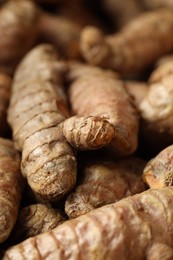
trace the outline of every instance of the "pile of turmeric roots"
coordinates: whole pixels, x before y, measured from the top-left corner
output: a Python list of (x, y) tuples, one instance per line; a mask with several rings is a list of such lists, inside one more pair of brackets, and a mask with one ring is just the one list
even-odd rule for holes
[(0, 257), (4, 260), (116, 260), (173, 260), (173, 254), (173, 40), (173, 2), (166, 0), (129, 0), (125, 1), (113, 0), (76, 0), (72, 1), (62, 0), (10, 0), (0, 2), (0, 220)]

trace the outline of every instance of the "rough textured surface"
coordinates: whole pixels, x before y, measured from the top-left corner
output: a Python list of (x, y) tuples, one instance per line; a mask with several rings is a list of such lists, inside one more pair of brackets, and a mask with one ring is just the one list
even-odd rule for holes
[(75, 190), (70, 193), (66, 200), (65, 207), (66, 214), (71, 218), (74, 218), (87, 213), (92, 210), (107, 204), (113, 203), (123, 198), (134, 194), (139, 193), (145, 190), (145, 185), (142, 179), (142, 173), (146, 162), (141, 159), (134, 157), (130, 157), (126, 159), (117, 160), (105, 159), (98, 159), (93, 162), (89, 161), (88, 160), (86, 164), (80, 172), (80, 176), (82, 176), (82, 180), (80, 182), (76, 187)]
[(10, 234), (13, 227), (14, 227), (17, 217), (20, 203), (22, 194), (24, 181), (21, 174), (20, 169), (20, 159), (19, 155), (15, 149), (14, 149), (12, 141), (5, 139), (0, 138), (0, 243), (6, 240)]
[(23, 175), (27, 178), (29, 184), (36, 194), (44, 199), (52, 200), (56, 200), (63, 196), (75, 186), (76, 176), (76, 161), (74, 152), (69, 144), (65, 140), (63, 136), (60, 124), (68, 115), (65, 93), (62, 86), (62, 77), (64, 66), (60, 63), (53, 47), (45, 44), (36, 47), (28, 53), (19, 66), (15, 74), (14, 82), (12, 88), (12, 95), (9, 110), (8, 120), (12, 127), (13, 131), (13, 137), (16, 147), (22, 151), (22, 162), (21, 166)]
[(6, 260), (18, 259), (23, 260), (28, 259), (28, 254), (31, 260), (38, 259), (85, 259), (110, 260), (115, 259), (132, 260), (137, 260), (152, 259), (154, 248), (157, 248), (157, 252), (163, 252), (163, 248), (167, 250), (167, 256), (169, 254), (170, 258), (164, 258), (170, 260), (173, 255), (172, 249), (173, 245), (173, 188), (163, 188), (165, 189), (152, 190), (146, 191), (140, 194), (122, 200), (114, 204), (104, 206), (76, 219), (68, 221), (51, 231), (27, 240), (20, 244), (6, 251), (5, 256), (1, 259)]
[(30, 237), (32, 237), (45, 232), (54, 228), (64, 221), (64, 218), (60, 212), (54, 209), (49, 206), (42, 204), (34, 204), (26, 207), (20, 210), (17, 222), (13, 231), (12, 237), (13, 239), (13, 243), (18, 243)]
[(173, 71), (172, 67), (173, 65), (173, 61), (170, 57), (170, 59), (165, 59), (165, 61), (162, 61), (152, 74), (149, 80), (150, 82), (148, 93), (141, 103), (140, 106), (140, 113), (142, 118), (141, 131), (144, 140), (148, 140), (149, 144), (150, 142), (152, 147), (158, 147), (158, 151), (162, 150), (168, 145), (172, 144), (173, 136), (173, 126), (172, 128), (173, 120)]
[(58, 16), (54, 16), (47, 13), (43, 13), (40, 15), (39, 24), (39, 30), (42, 40), (52, 44), (62, 53), (62, 55), (68, 58), (77, 58), (80, 56), (79, 49), (79, 44), (80, 30), (81, 32), (80, 25), (64, 17)]
[(143, 177), (144, 181), (148, 184), (150, 188), (160, 188), (168, 186), (173, 186), (173, 167), (172, 163), (173, 157), (173, 145), (171, 145), (163, 150), (154, 158), (149, 161), (144, 169)]
[(107, 68), (110, 68), (121, 73), (126, 74), (132, 73), (143, 70), (155, 62), (158, 58), (167, 53), (173, 50), (173, 38), (172, 34), (173, 20), (173, 10), (171, 9), (166, 10), (164, 9), (146, 13), (138, 17), (124, 27), (120, 33), (108, 36), (104, 36), (101, 31), (93, 27), (88, 27), (84, 28), (81, 34), (81, 50), (85, 59), (90, 63), (96, 65)]
[(20, 0), (18, 1), (5, 1), (8, 2), (4, 4), (0, 10), (0, 39), (1, 37), (0, 46), (1, 51), (0, 56), (0, 70), (11, 74), (14, 70), (17, 64), (24, 55), (32, 46), (36, 39), (37, 35), (37, 27), (38, 13), (37, 9), (34, 4), (30, 1), (26, 0)]
[[(69, 87), (69, 98), (73, 115), (77, 115), (81, 117), (79, 121), (80, 124), (77, 127), (77, 122), (73, 123), (75, 118), (70, 118), (64, 121), (64, 127), (63, 132), (68, 141), (72, 140), (72, 142), (77, 147), (82, 147), (83, 144), (85, 150), (86, 148), (86, 135), (82, 136), (83, 130), (82, 124), (81, 122), (85, 117), (92, 116), (99, 118), (99, 117), (107, 121), (107, 127), (111, 128), (110, 123), (114, 128), (115, 135), (112, 141), (113, 130), (105, 131), (105, 128), (99, 129), (99, 136), (103, 129), (103, 133), (107, 135), (106, 141), (102, 138), (98, 139), (103, 142), (97, 143), (98, 147), (99, 148), (106, 143), (111, 142), (109, 147), (113, 152), (119, 156), (124, 156), (133, 153), (137, 147), (138, 131), (138, 117), (136, 111), (132, 105), (132, 102), (126, 90), (122, 81), (118, 80), (116, 75), (110, 71), (103, 71), (102, 69), (79, 65), (75, 65), (73, 69), (71, 66), (71, 71), (68, 78), (72, 81)], [(91, 134), (87, 136), (92, 140), (87, 140), (89, 144), (98, 137)], [(97, 128), (91, 133), (98, 133), (98, 125), (93, 123), (92, 126)], [(71, 121), (71, 130), (69, 126), (70, 125), (69, 120)], [(83, 120), (83, 125), (86, 125), (85, 121)], [(76, 134), (76, 129), (78, 130), (78, 134)], [(68, 127), (68, 131), (66, 131), (66, 127)], [(88, 129), (86, 129), (86, 133), (88, 133)], [(109, 137), (107, 134), (110, 131)], [(92, 145), (95, 149), (96, 146)]]
[(11, 90), (11, 78), (7, 75), (6, 74), (1, 72), (0, 75), (0, 136), (5, 136), (7, 131), (8, 131), (7, 118), (7, 110), (9, 103), (10, 96)]

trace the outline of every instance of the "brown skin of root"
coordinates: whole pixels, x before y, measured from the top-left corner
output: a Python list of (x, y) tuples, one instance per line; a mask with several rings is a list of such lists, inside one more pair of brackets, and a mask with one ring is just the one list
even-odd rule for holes
[(139, 106), (142, 101), (146, 96), (149, 88), (148, 89), (148, 85), (144, 82), (132, 81), (127, 81), (125, 82), (125, 86), (127, 90), (127, 91), (132, 98), (135, 105), (138, 110), (139, 110)]
[(0, 56), (0, 70), (5, 72), (11, 74), (13, 73), (16, 66), (20, 60), (24, 55), (34, 44), (38, 34), (37, 29), (37, 22), (39, 14), (37, 9), (35, 5), (30, 1), (25, 0), (23, 1), (19, 1), (14, 3), (14, 1), (9, 1), (3, 5), (0, 11), (0, 33), (1, 37), (0, 48), (2, 50)]
[(141, 176), (146, 162), (141, 159), (133, 157), (128, 157), (130, 158), (119, 160), (103, 160), (98, 159), (93, 162), (87, 161), (86, 165), (82, 168), (81, 173), (82, 179), (78, 185), (75, 190), (70, 193), (66, 200), (65, 207), (66, 214), (71, 218), (75, 218), (81, 215), (83, 215), (94, 209), (102, 206), (108, 204), (113, 203), (127, 196), (133, 195), (141, 192), (145, 190), (146, 188)]
[(39, 198), (52, 201), (60, 199), (75, 186), (76, 178), (76, 165), (75, 152), (63, 137), (61, 128), (59, 125), (68, 115), (68, 111), (65, 93), (62, 86), (64, 70), (64, 65), (59, 62), (55, 49), (51, 45), (43, 44), (35, 48), (24, 57), (15, 74), (8, 116), (8, 120), (13, 130), (13, 138), (15, 142), (15, 146), (22, 152), (22, 160), (21, 164), (22, 174), (26, 177), (29, 184)]
[(55, 259), (69, 259), (69, 257), (73, 259), (97, 259), (102, 260), (106, 259), (143, 260), (149, 253), (148, 251), (155, 242), (161, 245), (157, 247), (157, 251), (163, 251), (163, 245), (169, 249), (172, 248), (173, 238), (173, 211), (172, 207), (173, 199), (173, 187), (155, 190), (151, 189), (140, 194), (131, 196), (114, 204), (104, 206), (76, 219), (67, 221), (53, 230), (32, 238), (26, 240), (20, 244), (8, 249), (5, 253), (3, 260), (7, 260), (19, 259), (24, 260), (28, 258), (28, 252), (31, 259), (37, 259), (39, 258), (46, 259), (50, 258)]
[(0, 243), (4, 242), (9, 236), (15, 224), (17, 217), (20, 203), (24, 184), (24, 181), (20, 172), (20, 159), (18, 154), (15, 150), (11, 141), (4, 139), (0, 138), (0, 194)]
[(169, 146), (160, 152), (156, 157), (149, 161), (144, 169), (143, 174), (143, 178), (150, 188), (162, 188), (168, 186), (173, 186), (173, 169), (172, 165), (173, 151), (173, 145)]
[(11, 239), (13, 243), (17, 244), (26, 239), (30, 237), (33, 237), (37, 235), (53, 229), (64, 221), (64, 216), (63, 218), (62, 213), (54, 209), (49, 206), (42, 204), (34, 204), (26, 207), (20, 210), (17, 222), (13, 231)]
[(68, 119), (66, 119), (63, 123), (63, 134), (66, 139), (71, 145), (79, 150), (91, 150), (98, 149), (107, 145), (111, 142), (115, 135), (115, 130), (113, 126), (107, 121), (103, 118), (99, 117), (83, 117), (75, 116)]
[[(89, 70), (89, 67), (81, 67), (81, 70), (77, 66), (73, 68), (72, 67), (68, 77), (74, 79), (70, 85), (69, 83), (69, 97), (72, 113), (73, 115), (77, 115), (82, 117), (89, 116), (100, 117), (106, 120), (114, 127), (115, 131), (115, 136), (110, 144), (106, 147), (113, 152), (118, 156), (124, 156), (132, 154), (135, 150), (137, 146), (138, 126), (138, 116), (136, 111), (133, 106), (132, 101), (126, 90), (123, 82), (117, 79), (117, 74), (115, 75), (109, 71), (104, 71), (100, 69), (92, 67)], [(88, 74), (85, 72), (88, 71)]]
[[(136, 73), (146, 69), (150, 66), (160, 57), (168, 53), (172, 50), (173, 42), (172, 31), (173, 21), (172, 10), (159, 9), (159, 10), (152, 12), (148, 12), (138, 17), (124, 27), (120, 33), (115, 34), (105, 37), (99, 29), (92, 27), (85, 27), (81, 33), (81, 39), (80, 43), (82, 55), (88, 63), (117, 71), (125, 75)], [(162, 20), (162, 23), (158, 22)]]

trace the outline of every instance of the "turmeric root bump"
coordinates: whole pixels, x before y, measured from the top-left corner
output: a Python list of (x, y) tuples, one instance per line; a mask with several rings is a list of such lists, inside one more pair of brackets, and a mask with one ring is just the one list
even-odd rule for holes
[(143, 160), (135, 157), (130, 157), (126, 159), (116, 160), (107, 159), (107, 160), (100, 159), (94, 160), (94, 162), (89, 161), (83, 168), (82, 173), (82, 179), (80, 183), (70, 195), (66, 198), (65, 209), (66, 213), (70, 218), (74, 218), (84, 214), (94, 209), (102, 206), (108, 204), (113, 203), (127, 196), (139, 193), (145, 190), (145, 185), (142, 179), (142, 174), (145, 163)]
[(120, 72), (124, 74), (135, 73), (139, 71), (143, 70), (156, 61), (160, 57), (165, 54), (169, 52), (173, 49), (173, 38), (172, 34), (173, 20), (173, 11), (170, 9), (166, 10), (164, 9), (151, 12), (141, 15), (125, 26), (120, 33), (113, 35), (108, 36), (104, 36), (101, 31), (93, 27), (87, 27), (82, 31), (81, 36), (81, 50), (84, 57), (89, 63), (103, 67), (112, 69)]
[(17, 222), (15, 226), (15, 228), (12, 235), (13, 239), (13, 243), (16, 242), (20, 242), (28, 238), (45, 232), (54, 228), (64, 221), (64, 217), (62, 215), (59, 211), (55, 210), (49, 206), (42, 204), (34, 204), (29, 206), (28, 206), (20, 210)]
[(172, 162), (173, 154), (173, 145), (172, 145), (170, 146), (169, 146), (163, 150), (154, 158), (149, 161), (144, 169), (143, 176), (144, 181), (148, 184), (150, 188), (160, 188), (168, 186), (173, 186), (173, 166)]
[(79, 44), (80, 32), (81, 30), (79, 25), (68, 19), (64, 17), (58, 16), (54, 16), (47, 13), (42, 12), (40, 16), (39, 23), (39, 32), (41, 37), (43, 41), (45, 41), (54, 45), (62, 55), (68, 58), (78, 58), (80, 55), (79, 48)]
[(12, 141), (5, 139), (0, 138), (0, 243), (4, 242), (10, 234), (15, 224), (17, 217), (24, 183), (23, 178), (20, 171), (20, 158), (16, 150), (14, 149)]
[(9, 73), (13, 72), (17, 64), (24, 55), (31, 47), (35, 41), (37, 36), (37, 27), (38, 13), (37, 9), (34, 4), (30, 1), (26, 0), (21, 0), (17, 1), (5, 1), (8, 2), (4, 4), (0, 10), (0, 39), (1, 37), (0, 46), (1, 51), (0, 60), (0, 70)]
[[(13, 260), (19, 259), (23, 260), (28, 259), (28, 254), (31, 259), (70, 259), (97, 259), (101, 260), (106, 259), (125, 259), (123, 260), (134, 259), (143, 260), (144, 258), (149, 259), (148, 256), (154, 256), (155, 249), (163, 255), (166, 248), (169, 253), (170, 259), (173, 258), (172, 243), (173, 245), (173, 187), (154, 190), (150, 190), (124, 199), (114, 204), (108, 205), (92, 211), (85, 215), (72, 220), (67, 221), (53, 230), (27, 240), (7, 250), (2, 260)], [(169, 233), (164, 231), (169, 229)]]
[[(75, 66), (73, 71), (70, 72), (70, 77), (73, 79), (69, 87), (69, 97), (73, 115), (80, 116), (78, 117), (70, 118), (63, 122), (64, 127), (63, 132), (68, 141), (77, 148), (86, 149), (87, 141), (89, 145), (88, 149), (94, 148), (95, 149), (105, 145), (110, 142), (109, 147), (112, 150), (119, 156), (124, 156), (133, 153), (137, 147), (138, 125), (138, 117), (136, 111), (132, 105), (131, 100), (124, 86), (123, 82), (117, 79), (113, 72), (107, 71), (92, 67), (90, 68), (81, 65), (82, 68)], [(93, 119), (97, 119), (97, 123), (95, 122), (91, 123)], [(91, 142), (94, 142), (91, 147)], [(73, 70), (72, 66), (70, 70)], [(114, 132), (112, 127), (112, 125), (114, 128)], [(88, 123), (89, 129), (87, 126)]]
[(12, 95), (9, 110), (8, 120), (12, 127), (13, 131), (13, 137), (16, 147), (22, 151), (22, 173), (27, 179), (29, 184), (35, 193), (44, 199), (53, 200), (59, 199), (72, 189), (76, 181), (76, 161), (74, 151), (64, 138), (59, 124), (68, 116), (65, 93), (62, 86), (62, 76), (64, 68), (58, 61), (56, 53), (53, 47), (45, 44), (36, 47), (28, 53), (19, 66), (16, 72), (12, 89)]
[(11, 90), (11, 78), (7, 75), (6, 74), (1, 72), (0, 75), (0, 136), (5, 136), (8, 129), (7, 120), (7, 110), (9, 103), (10, 96)]

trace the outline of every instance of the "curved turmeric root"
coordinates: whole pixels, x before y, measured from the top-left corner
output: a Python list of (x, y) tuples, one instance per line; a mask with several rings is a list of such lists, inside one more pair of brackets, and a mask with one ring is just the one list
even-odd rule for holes
[(91, 64), (97, 65), (106, 68), (110, 68), (123, 74), (135, 73), (143, 70), (154, 63), (159, 57), (172, 51), (173, 47), (173, 38), (172, 34), (173, 20), (173, 12), (171, 9), (165, 10), (166, 9), (161, 9), (141, 15), (135, 19), (122, 29), (120, 33), (108, 36), (104, 36), (100, 30), (96, 28), (92, 27), (87, 27), (82, 31), (81, 36), (81, 51), (85, 59)]
[(4, 242), (10, 234), (16, 222), (19, 208), (23, 189), (24, 183), (20, 170), (20, 159), (19, 155), (15, 149), (14, 149), (12, 141), (6, 139), (0, 138), (0, 243)]
[(135, 157), (127, 157), (129, 158), (118, 160), (112, 160), (103, 158), (92, 161), (92, 159), (88, 160), (85, 165), (80, 171), (80, 175), (82, 179), (76, 187), (69, 195), (66, 200), (65, 205), (65, 211), (69, 218), (74, 218), (87, 213), (92, 210), (107, 204), (113, 203), (123, 198), (134, 194), (139, 193), (145, 190), (145, 185), (142, 179), (142, 174), (145, 163), (143, 160)]
[(102, 69), (81, 65), (71, 65), (71, 69), (68, 78), (71, 82), (69, 88), (69, 98), (73, 115), (78, 115), (67, 119), (63, 123), (63, 134), (70, 143), (78, 149), (97, 149), (105, 145), (118, 156), (124, 156), (133, 153), (137, 147), (138, 139), (138, 117), (136, 111), (132, 105), (131, 100), (126, 90), (122, 81), (118, 80), (116, 75), (110, 71), (103, 71)]
[[(157, 249), (155, 256), (159, 252), (164, 252), (167, 248), (167, 255), (173, 257), (172, 247), (173, 241), (173, 188), (162, 188), (164, 189), (152, 190), (152, 189), (136, 195), (129, 197), (118, 202), (92, 211), (85, 215), (69, 221), (67, 221), (53, 230), (25, 241), (20, 244), (13, 247), (6, 251), (3, 260), (7, 260), (19, 259), (23, 260), (28, 259), (28, 255), (32, 259), (74, 259), (97, 259), (101, 260), (108, 259), (140, 260), (147, 259), (153, 260), (154, 250)], [(172, 258), (161, 258), (170, 260)], [(170, 231), (165, 233), (165, 230)]]
[(12, 88), (12, 95), (9, 110), (8, 120), (12, 127), (13, 131), (13, 138), (16, 146), (22, 153), (22, 161), (21, 165), (23, 174), (27, 179), (29, 184), (35, 193), (43, 199), (52, 200), (57, 200), (63, 196), (72, 189), (76, 181), (76, 161), (73, 149), (71, 147), (63, 137), (60, 124), (68, 115), (66, 100), (62, 85), (64, 67), (58, 62), (56, 53), (53, 47), (45, 44), (35, 48), (28, 53), (19, 66), (15, 74), (14, 81)]

